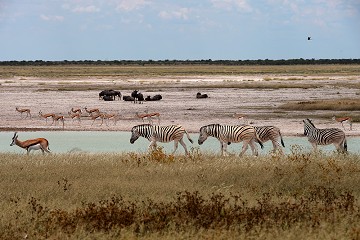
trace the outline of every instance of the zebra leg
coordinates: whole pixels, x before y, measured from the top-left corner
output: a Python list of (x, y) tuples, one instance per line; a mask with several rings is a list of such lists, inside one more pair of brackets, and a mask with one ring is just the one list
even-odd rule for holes
[(179, 143), (180, 141), (180, 143), (183, 147), (185, 151), (185, 154), (188, 155), (188, 151), (186, 145), (183, 140), (184, 139), (180, 139)]
[[(178, 140), (174, 140), (174, 149), (172, 153), (172, 155), (175, 153), (178, 147), (178, 143), (179, 141)], [(186, 152), (187, 154), (187, 149)]]
[(313, 147), (313, 150), (316, 151), (317, 151), (317, 144), (315, 143), (311, 143)]
[(243, 144), (242, 150), (239, 156), (242, 156), (246, 151), (248, 149), (249, 141), (244, 141)]
[(254, 141), (252, 139), (249, 143), (252, 153), (254, 156), (258, 156), (258, 151)]

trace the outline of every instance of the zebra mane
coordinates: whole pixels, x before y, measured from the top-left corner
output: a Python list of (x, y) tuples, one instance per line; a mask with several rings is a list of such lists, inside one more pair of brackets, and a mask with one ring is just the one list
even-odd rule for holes
[(309, 123), (310, 124), (315, 128), (317, 128), (315, 126), (310, 119), (306, 118), (308, 119), (306, 119)]

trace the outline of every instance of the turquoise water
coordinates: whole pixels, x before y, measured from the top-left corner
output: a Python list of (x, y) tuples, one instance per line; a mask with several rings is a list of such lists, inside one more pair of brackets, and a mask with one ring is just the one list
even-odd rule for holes
[[(98, 153), (105, 152), (111, 153), (120, 152), (142, 152), (146, 151), (150, 141), (140, 137), (134, 144), (130, 144), (131, 132), (80, 131), (76, 132), (68, 131), (46, 131), (44, 132), (19, 132), (18, 140), (23, 140), (41, 137), (48, 139), (51, 151), (55, 153), (80, 152)], [(190, 147), (198, 148), (203, 151), (208, 151), (216, 153), (220, 153), (220, 145), (217, 139), (212, 138), (208, 138), (204, 144), (200, 146), (197, 144), (198, 134), (189, 134), (194, 141), (192, 145), (184, 135), (184, 141), (190, 151)], [(13, 136), (14, 132), (0, 132), (0, 152), (26, 153), (26, 151), (15, 145), (10, 147), (11, 140)], [(311, 150), (311, 146), (306, 137), (283, 137), (286, 147), (284, 152), (289, 153), (293, 145), (298, 145), (306, 151)], [(360, 137), (348, 137), (348, 151), (354, 153), (360, 153)], [(242, 145), (242, 143), (236, 143), (228, 146), (228, 152), (240, 153)], [(259, 147), (259, 154), (265, 154), (272, 150), (272, 146), (271, 142), (266, 142), (262, 151)], [(173, 142), (169, 143), (158, 143), (159, 146), (163, 146), (165, 151), (169, 153), (173, 150)], [(327, 146), (319, 146), (319, 149), (330, 152), (335, 150), (333, 145)], [(179, 144), (178, 149), (176, 153), (184, 153), (183, 147)], [(247, 153), (251, 154), (250, 147)]]

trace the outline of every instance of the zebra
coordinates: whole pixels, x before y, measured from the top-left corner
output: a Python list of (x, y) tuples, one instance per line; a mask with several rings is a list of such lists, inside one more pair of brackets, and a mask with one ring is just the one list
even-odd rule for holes
[(274, 126), (254, 126), (255, 129), (260, 141), (263, 143), (264, 143), (270, 140), (272, 141), (274, 151), (276, 151), (278, 148), (281, 153), (282, 151), (282, 150), (280, 146), (279, 139), (280, 138), (281, 145), (284, 147), (285, 147), (285, 145), (279, 128)]
[(203, 144), (208, 137), (209, 136), (217, 138), (220, 142), (221, 152), (222, 157), (227, 151), (227, 145), (233, 142), (235, 143), (243, 141), (244, 142), (240, 156), (244, 154), (244, 152), (248, 149), (248, 145), (250, 145), (253, 155), (257, 156), (258, 154), (257, 149), (254, 143), (255, 141), (259, 143), (262, 149), (263, 145), (259, 139), (253, 126), (247, 125), (236, 126), (215, 124), (209, 124), (211, 125), (202, 126), (200, 129), (200, 133), (198, 141), (199, 145)]
[(317, 145), (325, 145), (334, 144), (338, 152), (346, 152), (347, 150), (347, 144), (345, 132), (340, 129), (336, 128), (332, 128), (320, 129), (316, 128), (314, 124), (312, 123), (310, 119), (305, 119), (304, 121), (303, 119), (304, 127), (304, 135), (308, 137), (308, 140), (312, 145), (315, 151), (317, 149)]
[(186, 134), (189, 141), (193, 144), (193, 140), (190, 137), (187, 131), (180, 125), (176, 125), (160, 126), (148, 124), (142, 124), (133, 127), (131, 131), (132, 134), (130, 140), (131, 145), (141, 136), (149, 140), (150, 144), (148, 148), (156, 148), (156, 141), (163, 142), (169, 142), (174, 141), (174, 149), (172, 154), (174, 154), (178, 147), (178, 143), (180, 142), (184, 149), (186, 154), (188, 155), (188, 151), (185, 144), (183, 140), (183, 135)]

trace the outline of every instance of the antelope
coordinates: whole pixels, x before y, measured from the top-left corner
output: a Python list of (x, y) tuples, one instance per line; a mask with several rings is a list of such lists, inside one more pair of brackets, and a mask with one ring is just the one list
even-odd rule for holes
[(82, 112), (80, 108), (74, 109), (75, 108), (71, 108), (71, 112), (73, 113), (77, 113), (81, 114)]
[(64, 120), (65, 120), (64, 116), (60, 115), (57, 115), (55, 114), (51, 117), (53, 118), (53, 122), (55, 122), (55, 126), (57, 122), (59, 121), (63, 122), (62, 123), (64, 129)]
[(26, 113), (26, 115), (25, 119), (28, 117), (32, 118), (31, 117), (30, 109), (20, 109), (17, 107), (16, 106), (16, 111), (21, 113), (21, 117), (22, 119), (22, 114), (25, 113)]
[(333, 120), (337, 122), (341, 123), (341, 124), (343, 127), (345, 131), (345, 128), (343, 124), (344, 123), (348, 123), (350, 127), (349, 131), (350, 130), (352, 130), (352, 118), (350, 117), (344, 117), (336, 118), (335, 115), (332, 117), (332, 121)]
[(85, 109), (85, 111), (91, 115), (94, 113), (95, 113), (99, 114), (100, 112), (98, 108), (90, 109), (88, 111), (87, 107), (83, 108)]
[(150, 113), (138, 114), (140, 113), (136, 112), (136, 117), (141, 118), (144, 123), (144, 118), (147, 118), (150, 124), (151, 123), (152, 125), (152, 121), (151, 118), (155, 116), (158, 118), (159, 125), (160, 123), (160, 113), (156, 112)]
[(39, 111), (39, 115), (41, 118), (45, 118), (46, 119), (46, 123), (47, 125), (48, 118), (52, 118), (52, 121), (51, 126), (54, 122), (54, 118), (55, 114), (54, 113), (42, 114), (42, 111)]
[[(114, 121), (114, 125), (116, 124), (117, 120), (117, 114), (115, 113), (111, 114), (103, 113), (102, 115), (102, 119), (106, 119), (108, 120), (113, 119)], [(107, 121), (106, 124), (108, 127)]]
[(44, 152), (50, 153), (49, 144), (47, 139), (43, 138), (30, 139), (25, 141), (22, 141), (18, 140), (18, 137), (17, 132), (15, 132), (11, 142), (10, 146), (16, 145), (26, 150), (28, 155), (31, 150), (41, 150), (44, 155)]
[(74, 113), (73, 113), (69, 111), (68, 113), (69, 115), (72, 120), (73, 123), (74, 119), (77, 119), (80, 125), (81, 121), (81, 112), (79, 113), (80, 112)]
[(95, 115), (91, 115), (91, 120), (93, 120), (92, 125), (91, 123), (91, 127), (94, 123), (96, 119), (101, 119), (102, 120), (100, 126), (102, 126), (104, 119), (104, 114), (102, 113), (98, 113)]

